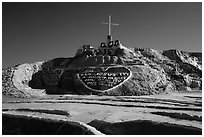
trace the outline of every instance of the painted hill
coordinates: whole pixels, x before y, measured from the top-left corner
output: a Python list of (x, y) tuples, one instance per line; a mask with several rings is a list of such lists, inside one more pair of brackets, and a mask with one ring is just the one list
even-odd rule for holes
[(95, 49), (91, 46), (84, 50), (84, 47), (79, 49), (74, 57), (68, 58), (56, 58), (48, 61), (29, 64), (22, 64), (7, 68), (2, 70), (2, 89), (3, 95), (11, 95), (17, 97), (28, 97), (41, 96), (47, 94), (89, 94), (112, 95), (146, 95), (166, 93), (175, 91), (192, 90), (198, 90), (202, 88), (202, 53), (198, 53), (186, 52), (173, 49), (172, 50), (158, 51), (153, 49), (141, 48), (134, 48), (130, 49), (120, 44), (120, 47), (115, 50), (114, 54), (109, 55), (109, 54), (104, 55), (99, 49)]

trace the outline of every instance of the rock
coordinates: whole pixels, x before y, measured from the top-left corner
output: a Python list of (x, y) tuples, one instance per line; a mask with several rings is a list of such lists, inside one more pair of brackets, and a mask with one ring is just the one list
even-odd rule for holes
[(181, 70), (187, 73), (195, 73), (201, 77), (202, 73), (202, 67), (198, 62), (199, 59), (200, 61), (200, 58), (198, 58), (195, 56), (193, 56), (194, 54), (187, 52), (185, 52), (177, 50), (165, 50), (167, 51), (163, 51), (163, 55), (168, 57), (170, 59), (174, 61), (179, 64), (180, 69), (183, 69)]

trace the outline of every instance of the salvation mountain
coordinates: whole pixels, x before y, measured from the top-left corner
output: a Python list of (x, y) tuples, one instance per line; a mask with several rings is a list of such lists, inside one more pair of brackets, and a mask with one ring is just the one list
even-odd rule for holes
[(2, 89), (3, 95), (9, 95), (17, 97), (33, 97), (42, 96), (46, 94), (78, 94), (82, 95), (86, 94), (107, 95), (134, 96), (158, 94), (165, 94), (171, 92), (202, 90), (202, 52), (187, 52), (174, 49), (161, 51), (145, 48), (128, 48), (122, 45), (119, 41), (113, 42), (108, 45), (103, 44), (97, 49), (96, 49), (88, 45), (84, 45), (79, 49), (74, 57), (66, 58), (57, 58), (42, 62), (21, 64), (6, 68), (2, 70)]

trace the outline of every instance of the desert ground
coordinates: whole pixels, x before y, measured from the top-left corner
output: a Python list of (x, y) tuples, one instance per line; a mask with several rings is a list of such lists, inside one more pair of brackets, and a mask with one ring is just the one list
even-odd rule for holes
[(166, 94), (143, 96), (111, 96), (89, 95), (46, 95), (41, 97), (29, 99), (12, 98), (8, 96), (2, 96), (3, 134), (107, 134), (105, 135), (112, 134), (116, 135), (119, 134), (133, 134), (137, 135), (144, 134), (149, 135), (163, 134), (161, 135), (176, 134), (190, 135), (193, 134), (202, 134), (202, 91), (186, 91), (181, 92), (174, 92)]

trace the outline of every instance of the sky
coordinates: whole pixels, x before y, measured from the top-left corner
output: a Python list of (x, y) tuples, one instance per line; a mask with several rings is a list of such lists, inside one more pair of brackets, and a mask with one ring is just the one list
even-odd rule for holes
[(41, 61), (46, 61), (54, 58), (63, 57), (71, 57), (75, 55), (77, 50), (83, 45), (88, 44), (96, 48), (99, 48), (101, 42), (106, 42), (106, 38), (108, 34), (108, 26), (100, 23), (108, 21), (108, 15), (112, 15), (112, 22), (120, 24), (117, 26), (112, 26), (112, 34), (113, 40), (119, 40), (124, 46), (132, 48), (135, 47), (139, 47), (150, 48), (158, 50), (176, 49), (185, 51), (198, 52), (202, 52), (202, 2), (191, 3), (193, 2), (173, 2), (175, 3), (166, 2), (162, 3), (158, 2), (149, 3), (149, 2), (142, 3), (138, 2), (112, 2), (114, 3), (100, 2), (93, 3), (89, 2), (75, 2), (77, 3), (69, 2), (37, 2), (39, 3), (33, 2), (2, 2), (2, 66), (3, 68), (23, 63), (31, 63)]

